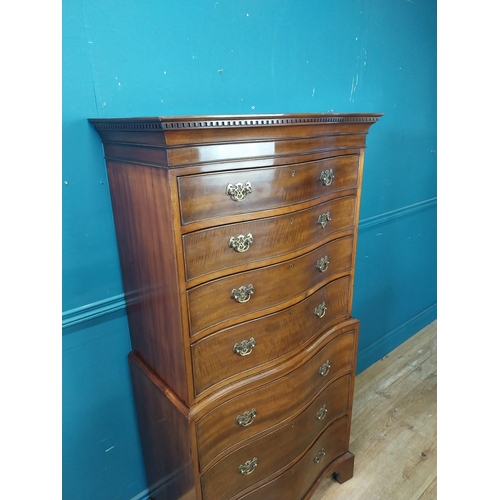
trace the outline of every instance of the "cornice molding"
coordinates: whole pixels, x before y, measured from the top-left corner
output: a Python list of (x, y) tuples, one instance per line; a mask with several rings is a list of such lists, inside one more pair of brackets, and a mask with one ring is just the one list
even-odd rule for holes
[(376, 123), (383, 114), (363, 114), (323, 114), (285, 115), (252, 115), (230, 116), (184, 117), (177, 118), (163, 117), (126, 118), (94, 119), (88, 119), (97, 130), (144, 131), (167, 130), (171, 129), (214, 128), (255, 127), (298, 125), (307, 124), (348, 123), (356, 122), (361, 123)]

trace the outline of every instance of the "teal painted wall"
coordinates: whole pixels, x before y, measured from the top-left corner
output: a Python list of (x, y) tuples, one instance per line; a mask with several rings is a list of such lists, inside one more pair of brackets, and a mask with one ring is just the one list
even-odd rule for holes
[(310, 112), (382, 112), (386, 115), (370, 129), (365, 166), (353, 314), (361, 320), (358, 371), (364, 369), (436, 318), (436, 0), (303, 0), (299, 1), (251, 0), (187, 1), (163, 0), (63, 0), (63, 354), (63, 498), (67, 500), (124, 500), (148, 498), (126, 359), (130, 346), (108, 185), (100, 140), (86, 118), (162, 115)]

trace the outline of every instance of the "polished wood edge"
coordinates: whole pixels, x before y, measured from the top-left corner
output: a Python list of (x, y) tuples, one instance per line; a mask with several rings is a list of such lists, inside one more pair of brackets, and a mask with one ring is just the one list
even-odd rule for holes
[[(333, 339), (353, 331), (357, 334), (359, 323), (358, 319), (350, 318), (343, 322), (329, 327), (318, 336), (314, 338), (312, 342), (303, 347), (302, 351), (303, 355), (297, 355), (283, 360), (266, 370), (246, 376), (213, 392), (198, 400), (191, 408), (190, 416), (198, 420), (219, 404), (221, 404), (231, 398), (239, 395), (246, 391), (271, 382), (290, 373), (298, 367), (310, 359), (323, 347)], [(352, 366), (346, 373), (350, 372), (355, 373)]]
[(191, 443), (194, 443), (191, 450), (192, 452), (193, 466), (194, 476), (195, 478), (194, 485), (196, 493), (196, 499), (202, 499), (203, 497), (201, 486), (201, 474), (199, 464), (200, 462), (198, 450), (198, 444), (197, 436), (196, 427), (194, 419), (188, 420)]
[(284, 136), (277, 136), (269, 135), (261, 139), (255, 139), (245, 138), (228, 140), (226, 137), (221, 139), (201, 142), (185, 142), (173, 144), (166, 143), (162, 144), (152, 144), (145, 142), (133, 141), (128, 141), (121, 139), (114, 140), (107, 138), (103, 138), (102, 142), (106, 145), (113, 145), (127, 147), (136, 147), (150, 149), (180, 149), (196, 147), (202, 147), (225, 144), (231, 145), (236, 144), (249, 144), (273, 142), (285, 142), (305, 140), (319, 139), (331, 137), (348, 136), (367, 136), (369, 131), (358, 131), (354, 132), (331, 132), (305, 136), (294, 136), (290, 135)]
[(332, 476), (332, 479), (342, 483), (352, 478), (353, 474), (354, 460), (355, 456), (350, 452), (347, 452), (342, 455), (331, 462), (322, 472), (318, 477), (310, 489), (301, 500), (309, 500), (325, 478)]
[[(122, 140), (114, 140), (102, 138), (103, 145), (108, 146), (118, 146), (129, 150), (135, 148), (166, 151), (171, 150), (191, 148), (201, 148), (213, 146), (228, 145), (243, 145), (261, 143), (275, 143), (319, 139), (332, 138), (344, 136), (346, 137), (363, 136), (365, 143), (368, 132), (339, 132), (337, 133), (327, 133), (307, 136), (307, 138), (300, 136), (276, 136), (270, 135), (260, 140), (240, 139), (228, 140), (227, 138), (202, 142), (197, 141), (174, 144), (150, 144), (137, 141), (129, 142)], [(312, 153), (333, 150), (352, 149), (354, 146), (347, 146), (337, 145), (330, 148), (311, 149), (305, 153)], [(168, 163), (173, 168), (186, 165), (183, 163)], [(290, 153), (276, 153), (272, 156), (282, 156)], [(367, 145), (360, 145), (355, 148), (365, 148)], [(112, 155), (104, 153), (106, 157), (112, 157)], [(304, 152), (298, 152), (294, 154), (304, 154)], [(219, 162), (222, 160), (211, 160)]]
[(189, 409), (185, 405), (169, 387), (160, 379), (156, 373), (135, 351), (131, 351), (128, 356), (129, 357), (129, 361), (135, 363), (145, 374), (151, 381), (172, 403), (186, 418), (189, 418)]
[[(310, 135), (306, 137), (289, 135), (285, 136), (275, 136), (271, 134), (262, 139), (257, 140), (246, 138), (229, 140), (226, 138), (201, 142), (202, 141), (184, 142), (173, 144), (166, 143), (166, 149), (170, 150), (190, 148), (200, 148), (208, 146), (233, 145), (242, 145), (263, 143), (267, 143), (271, 142), (275, 144), (282, 142), (293, 142), (298, 141), (320, 139), (342, 137), (349, 137), (362, 136), (365, 144), (368, 131), (362, 132), (357, 131), (355, 132), (332, 132), (320, 134)], [(353, 146), (343, 146), (337, 145), (331, 149), (346, 149), (353, 148)], [(328, 151), (331, 148), (322, 148), (310, 151)], [(277, 155), (283, 155), (283, 153), (274, 153)], [(168, 131), (164, 133), (168, 137)], [(356, 147), (367, 147), (365, 145)], [(299, 155), (304, 153), (295, 153)], [(174, 167), (179, 164), (173, 164)]]
[(252, 169), (260, 167), (290, 166), (293, 164), (301, 164), (307, 162), (331, 158), (339, 156), (355, 155), (359, 154), (360, 150), (367, 147), (354, 147), (344, 148), (338, 147), (331, 149), (316, 151), (297, 152), (279, 155), (243, 158), (236, 158), (224, 161), (220, 160), (208, 161), (201, 163), (197, 163), (177, 165), (172, 165), (158, 164), (135, 159), (116, 158), (105, 155), (105, 159), (110, 162), (129, 163), (140, 166), (159, 168), (167, 168), (176, 173), (177, 176), (210, 173), (231, 170), (241, 170)]
[[(182, 236), (179, 231), (180, 225), (180, 212), (175, 208), (168, 214), (172, 221), (171, 227), (175, 244), (175, 249), (172, 255), (176, 262), (174, 272), (177, 271), (177, 285), (181, 300), (180, 301), (181, 316), (180, 318), (184, 352), (184, 364), (186, 376), (186, 384), (187, 390), (186, 399), (183, 399), (185, 405), (190, 406), (194, 400), (194, 382), (193, 373), (190, 367), (192, 366), (191, 349), (189, 343), (189, 320), (187, 308), (187, 304), (186, 289), (183, 270), (185, 266), (184, 261), (184, 251), (182, 247)], [(178, 194), (176, 178), (171, 171), (165, 172), (168, 180), (170, 204), (171, 207), (178, 207)]]
[[(352, 251), (353, 263), (353, 267), (351, 277), (352, 277), (350, 286), (351, 286), (350, 294), (352, 298), (354, 291), (354, 282), (355, 266), (357, 251), (357, 246), (359, 230), (359, 224), (360, 208), (362, 192), (362, 187), (364, 167), (364, 156), (365, 158), (364, 150), (360, 150), (358, 162), (358, 187), (356, 205), (354, 217), (353, 247)], [(347, 311), (351, 315), (352, 313), (352, 300)]]
[(125, 131), (129, 130), (149, 132), (154, 131), (161, 131), (171, 129), (214, 128), (237, 128), (271, 126), (287, 126), (291, 125), (360, 122), (376, 123), (383, 114), (379, 113), (324, 113), (318, 114), (310, 113), (302, 114), (274, 114), (252, 115), (223, 115), (199, 116), (169, 117), (165, 116), (128, 118), (91, 118), (87, 120), (93, 124), (96, 130), (120, 130)]
[[(179, 169), (200, 166), (207, 168), (212, 164), (217, 165), (221, 164), (221, 160), (205, 161), (199, 160), (199, 161), (187, 163), (170, 163), (169, 161), (161, 162), (148, 162), (137, 159), (131, 160), (128, 158), (109, 155), (104, 155), (105, 160), (124, 163), (132, 163), (138, 165), (158, 168)], [(351, 146), (337, 146), (333, 148), (312, 149), (305, 152), (295, 153), (293, 156), (321, 154), (326, 155), (330, 153), (340, 152), (346, 155), (355, 150), (357, 151), (366, 149), (366, 146), (358, 146), (354, 148)], [(268, 159), (270, 160), (290, 157), (290, 152), (285, 153), (277, 153), (272, 156), (251, 156), (239, 158), (234, 158), (226, 163), (233, 163), (239, 161), (245, 161), (254, 162)], [(146, 146), (145, 147), (158, 150), (172, 148), (161, 148)], [(232, 166), (231, 169), (240, 168)], [(111, 144), (108, 141), (104, 144)], [(285, 162), (283, 165), (287, 165)]]
[[(352, 420), (352, 415), (354, 396), (356, 377), (357, 355), (358, 350), (359, 336), (359, 326), (355, 331), (355, 338), (353, 346), (352, 359), (352, 370), (353, 376), (351, 377), (349, 390), (348, 397), (348, 406), (349, 416), (347, 424), (347, 430), (346, 434), (349, 438), (351, 432)], [(347, 447), (349, 443), (348, 441)]]
[(242, 170), (268, 168), (283, 166), (290, 167), (295, 164), (302, 165), (305, 163), (315, 162), (341, 156), (359, 155), (359, 151), (364, 148), (350, 146), (349, 148), (334, 148), (318, 151), (290, 152), (286, 154), (276, 155), (261, 156), (257, 158), (239, 158), (227, 160), (216, 160), (198, 165), (185, 165), (180, 169), (174, 169), (177, 176), (208, 173), (231, 170)]

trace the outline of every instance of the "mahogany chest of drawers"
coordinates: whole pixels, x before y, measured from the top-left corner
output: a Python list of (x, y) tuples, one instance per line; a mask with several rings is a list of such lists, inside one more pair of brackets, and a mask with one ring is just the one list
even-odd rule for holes
[(153, 500), (309, 499), (321, 479), (330, 474), (341, 483), (352, 476), (354, 456), (348, 451), (359, 323), (351, 315), (358, 218), (366, 133), (381, 114), (297, 114), (267, 115), (91, 119), (104, 145), (128, 315), (132, 349), (129, 359), (150, 495)]

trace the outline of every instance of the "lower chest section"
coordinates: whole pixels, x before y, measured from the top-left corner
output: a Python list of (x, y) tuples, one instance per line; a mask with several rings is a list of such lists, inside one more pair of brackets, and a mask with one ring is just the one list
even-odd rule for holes
[(331, 463), (348, 452), (358, 325), (356, 320), (347, 320), (332, 327), (311, 342), (297, 355), (274, 367), (274, 374), (267, 371), (245, 380), (245, 384), (225, 395), (217, 392), (194, 414), (183, 414), (169, 397), (168, 392), (147, 368), (132, 356), (131, 362), (136, 398), (142, 398), (149, 394), (147, 404), (138, 405), (142, 430), (146, 461), (152, 462), (148, 470), (158, 470), (155, 477), (149, 477), (149, 482), (155, 484), (169, 478), (152, 498), (159, 499), (189, 498), (202, 500), (227, 500), (239, 498), (277, 498), (277, 491), (288, 492), (286, 498), (302, 500), (317, 479)]

